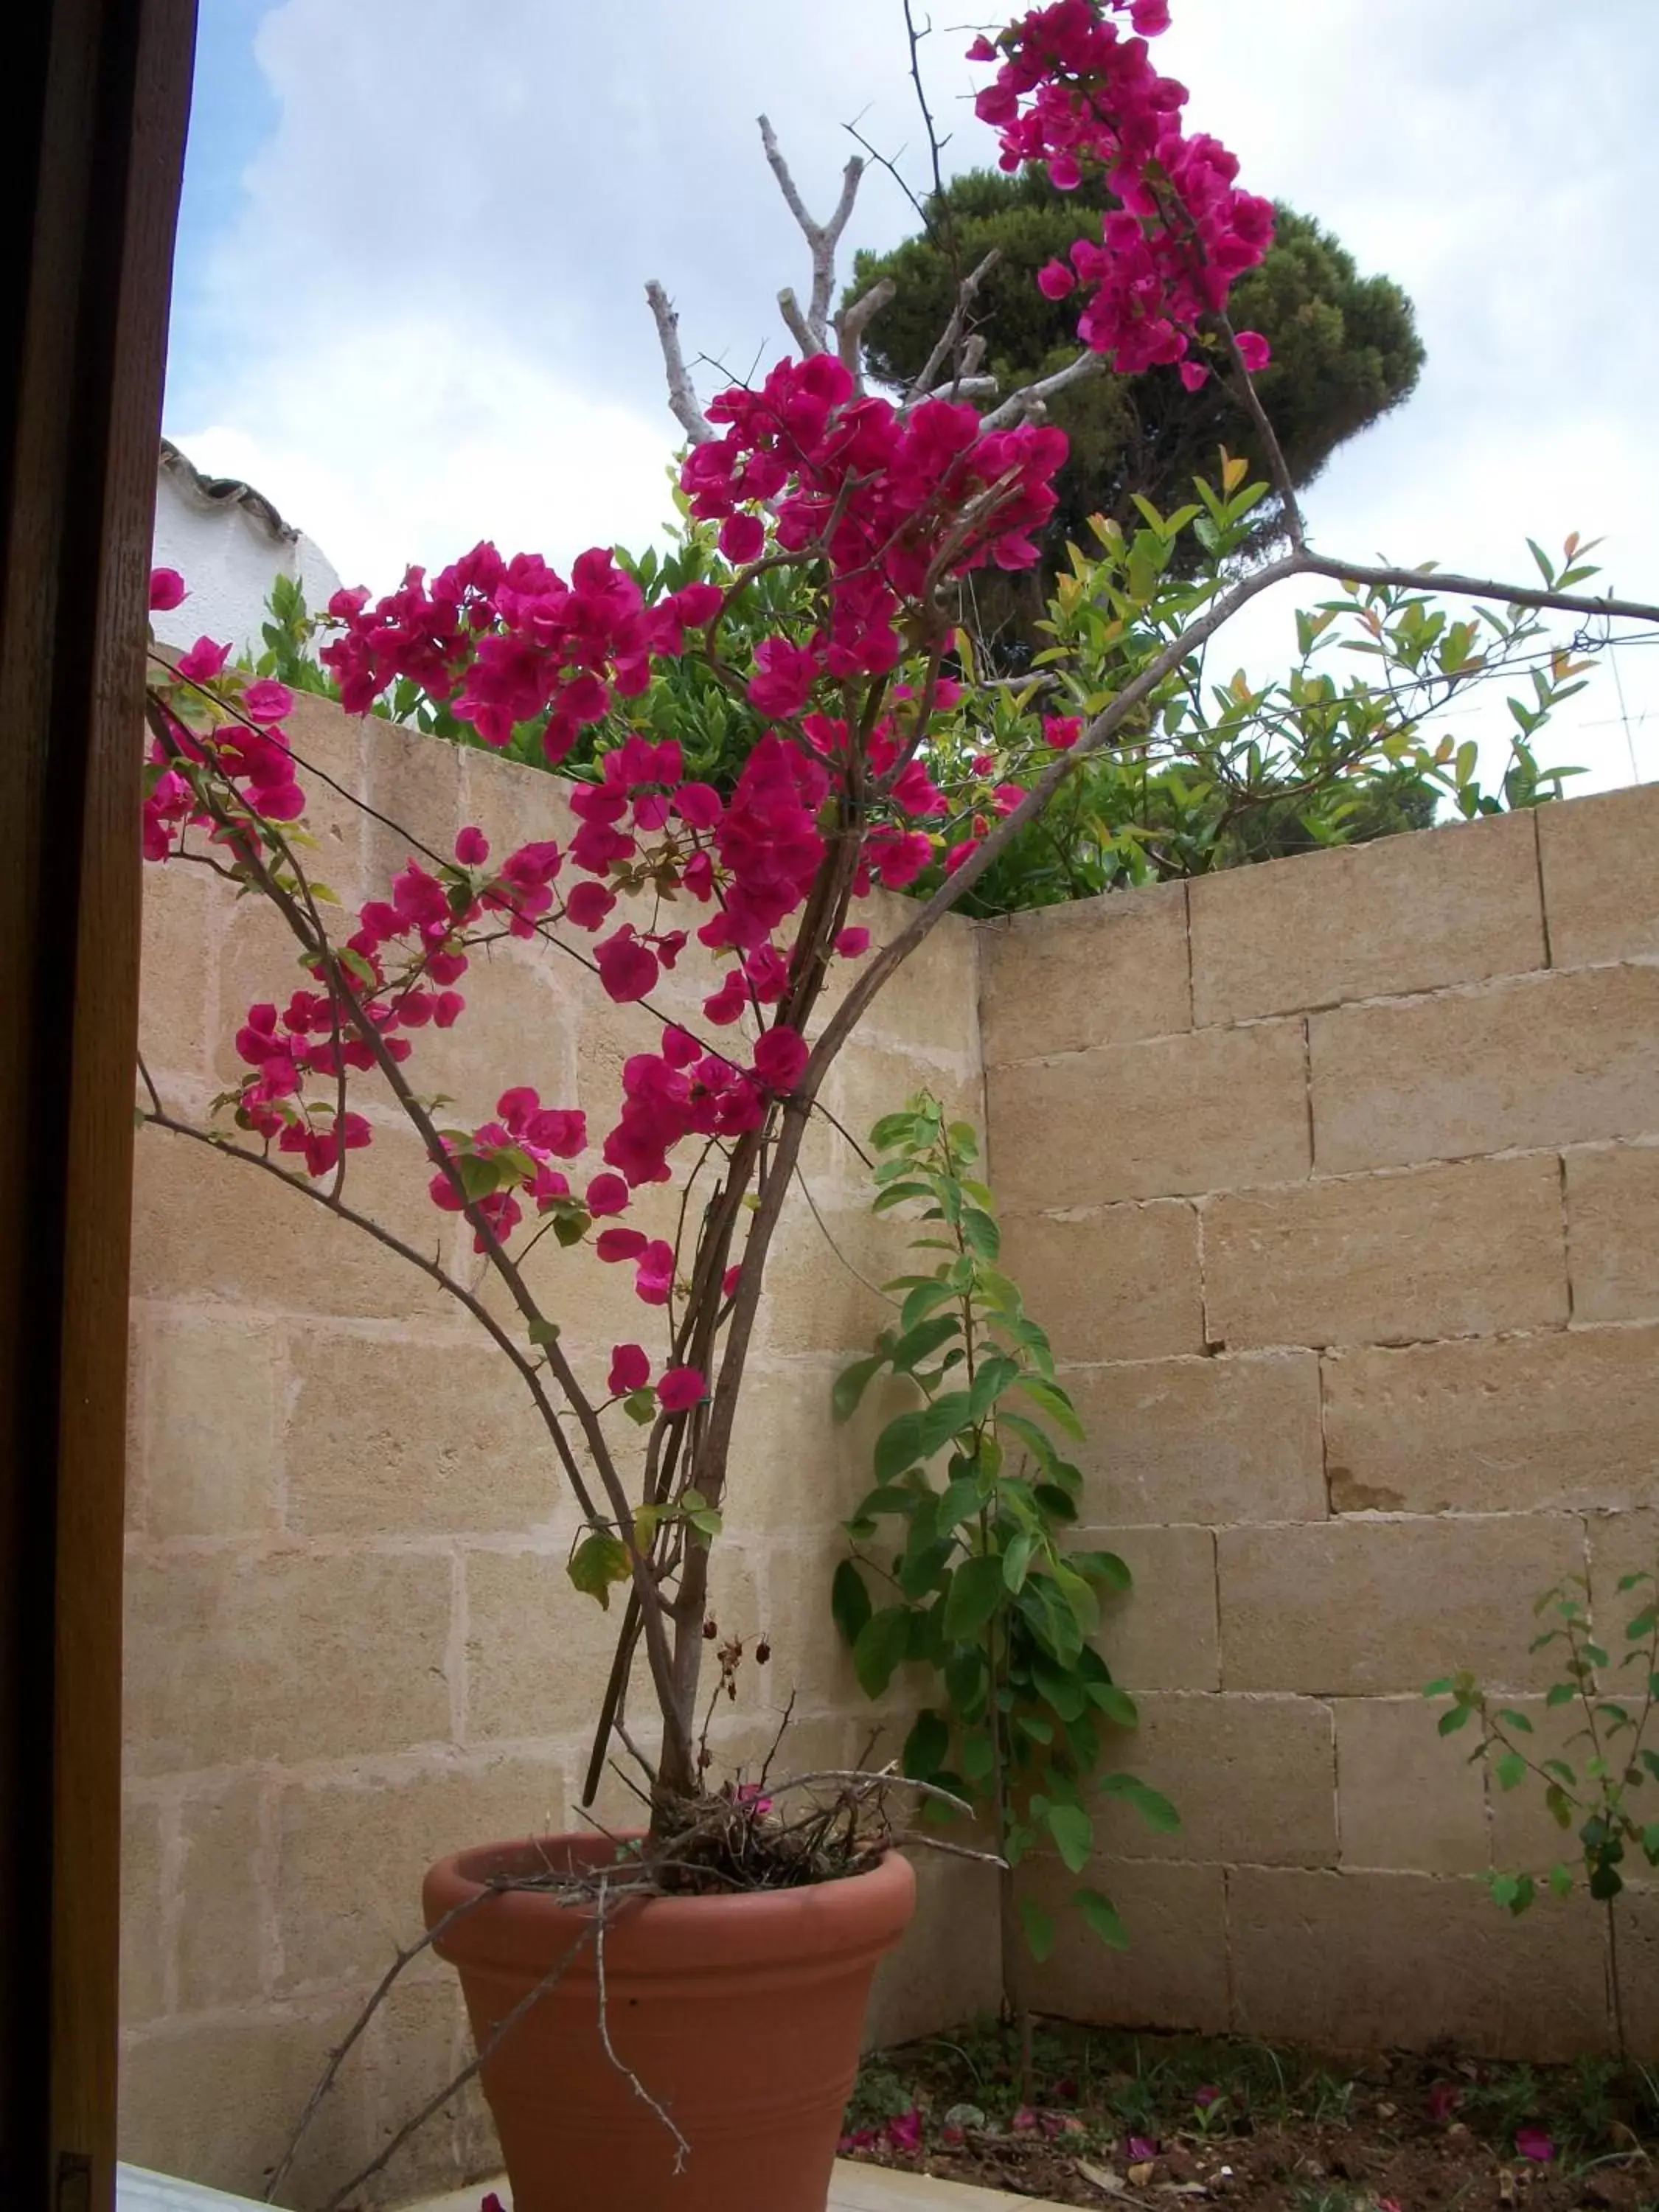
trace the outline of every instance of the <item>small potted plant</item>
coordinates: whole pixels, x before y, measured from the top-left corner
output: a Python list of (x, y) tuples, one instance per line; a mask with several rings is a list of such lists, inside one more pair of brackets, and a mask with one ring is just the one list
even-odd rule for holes
[[(1291, 483), (1250, 382), (1265, 348), (1224, 316), (1231, 277), (1260, 258), (1272, 234), (1267, 204), (1240, 191), (1212, 139), (1184, 137), (1178, 88), (1125, 36), (1123, 0), (1079, 0), (1038, 9), (974, 55), (998, 65), (979, 112), (1001, 131), (1006, 164), (1108, 176), (1119, 204), (1103, 233), (1042, 273), (1051, 297), (1080, 288), (1082, 347), (1075, 364), (979, 413), (985, 386), (970, 331), (974, 271), (925, 373), (893, 398), (863, 386), (860, 333), (885, 301), (881, 285), (831, 317), (837, 241), (860, 166), (852, 163), (836, 216), (816, 224), (804, 209), (769, 131), (766, 150), (813, 255), (805, 308), (784, 296), (800, 350), (702, 409), (665, 298), (652, 288), (674, 410), (690, 447), (681, 471), (681, 550), (665, 564), (596, 549), (569, 572), (483, 545), (431, 580), (411, 569), (400, 588), (332, 601), (323, 659), (349, 712), (390, 701), (403, 718), (520, 755), (530, 745), (569, 776), (572, 836), (498, 850), (458, 823), (443, 851), (416, 848), (381, 893), (342, 919), (309, 867), (304, 779), (283, 720), (290, 693), (237, 672), (224, 647), (156, 659), (143, 836), (156, 863), (201, 865), (268, 903), (291, 933), (305, 972), (249, 1009), (235, 1034), (243, 1073), (220, 1104), (234, 1128), (171, 1110), (148, 1078), (141, 1113), (164, 1129), (212, 1144), (357, 1225), (452, 1293), (495, 1344), (540, 1417), (580, 1517), (569, 1578), (585, 1602), (618, 1596), (617, 1659), (598, 1734), (621, 1734), (646, 1771), (640, 1833), (494, 1842), (442, 1862), (426, 1883), (430, 1939), (459, 1966), (520, 2212), (729, 2209), (751, 2201), (757, 2173), (770, 2212), (821, 2212), (872, 1967), (912, 1908), (913, 1878), (889, 1843), (883, 1777), (784, 1778), (775, 1786), (708, 1771), (699, 1688), (714, 1650), (708, 1630), (710, 1547), (717, 1541), (764, 1270), (792, 1176), (827, 1073), (878, 990), (1084, 763), (1105, 745), (1154, 746), (1196, 690), (1194, 655), (1238, 608), (1288, 577), (1337, 581), (1391, 677), (1418, 647), (1431, 579), (1323, 558), (1306, 546)], [(1188, 380), (1230, 375), (1267, 465), (1289, 550), (1239, 575), (1228, 558), (1250, 540), (1266, 486), (1228, 462), (1220, 489), (1134, 535), (1103, 529), (1052, 612), (1056, 643), (1033, 683), (982, 682), (959, 622), (965, 579), (1030, 567), (1066, 440), (1041, 418), (1055, 384), (1158, 362)], [(596, 973), (611, 1000), (638, 1012), (614, 1112), (596, 1121), (525, 1081), (456, 1125), (420, 1079), (422, 1033), (464, 1021), (480, 953), (504, 937), (556, 946)], [(479, 1295), (359, 1204), (355, 1158), (376, 1126), (352, 1102), (372, 1081), (419, 1139), (433, 1204), (465, 1224), (495, 1294)], [(1656, 616), (1572, 590), (1589, 571), (1547, 573), (1543, 591), (1435, 579), (1443, 588), (1498, 602), (1490, 651), (1441, 669), (1447, 689), (1529, 638), (1524, 609)], [(638, 1335), (580, 1372), (560, 1315), (580, 1306), (584, 1270), (630, 1273), (641, 1304)], [(697, 1022), (663, 1016), (653, 993), (694, 934), (723, 966)], [(1398, 714), (1352, 709), (1358, 740), (1327, 763), (1334, 776), (1402, 750)], [(568, 1253), (568, 1304), (544, 1303), (521, 1255), (550, 1235)], [(717, 699), (728, 739), (717, 772), (690, 773), (683, 735)], [(933, 886), (874, 948), (860, 908), (878, 890)], [(678, 1235), (637, 1225), (642, 1193), (678, 1193)], [(1253, 775), (1236, 712), (1218, 742), (1232, 774)], [(648, 1729), (630, 1727), (625, 1686), (642, 1673), (655, 1711)], [(1162, 0), (1127, 9), (1135, 31), (1164, 27)], [(184, 586), (158, 574), (157, 605), (176, 605)]]

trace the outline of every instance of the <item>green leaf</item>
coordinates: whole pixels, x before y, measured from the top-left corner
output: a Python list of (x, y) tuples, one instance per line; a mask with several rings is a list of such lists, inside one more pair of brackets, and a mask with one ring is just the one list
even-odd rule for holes
[(1004, 1391), (1018, 1381), (1022, 1371), (1017, 1363), (1003, 1355), (994, 1354), (981, 1362), (970, 1389), (969, 1418), (974, 1422), (981, 1421)]
[(1027, 1532), (1016, 1535), (1003, 1555), (1002, 1568), (1004, 1585), (1012, 1595), (1018, 1595), (1024, 1583), (1036, 1546), (1036, 1539)]
[(1133, 1729), (1139, 1727), (1139, 1711), (1133, 1697), (1115, 1684), (1091, 1681), (1085, 1693), (1108, 1720), (1116, 1726), (1127, 1729)]
[(960, 1332), (960, 1322), (956, 1313), (937, 1316), (903, 1331), (887, 1354), (896, 1373), (912, 1373), (927, 1358)]
[(966, 1389), (944, 1393), (932, 1402), (918, 1417), (919, 1456), (925, 1459), (933, 1456), (944, 1445), (970, 1425), (970, 1399)]
[(917, 1141), (918, 1131), (916, 1116), (913, 1113), (901, 1112), (888, 1115), (879, 1119), (870, 1132), (869, 1141), (872, 1149), (878, 1152), (890, 1151), (901, 1145), (913, 1144)]
[(890, 1184), (878, 1194), (872, 1204), (872, 1211), (878, 1214), (883, 1213), (909, 1200), (932, 1197), (933, 1194), (927, 1184), (913, 1181)]
[(1441, 1716), (1437, 1723), (1438, 1733), (1443, 1736), (1447, 1736), (1462, 1729), (1473, 1716), (1474, 1707), (1460, 1704)]
[(647, 1386), (628, 1395), (623, 1401), (623, 1411), (631, 1420), (641, 1426), (649, 1425), (656, 1418), (657, 1399), (654, 1388)]
[(1526, 1760), (1518, 1753), (1508, 1753), (1500, 1757), (1496, 1765), (1496, 1774), (1500, 1789), (1506, 1791), (1515, 1789), (1524, 1780), (1527, 1770)]
[(903, 1771), (908, 1777), (928, 1781), (943, 1765), (949, 1751), (950, 1732), (946, 1721), (932, 1709), (921, 1711), (907, 1737), (902, 1753)]
[(1051, 1418), (1063, 1431), (1075, 1439), (1082, 1440), (1085, 1431), (1067, 1394), (1056, 1383), (1036, 1377), (1027, 1376), (1020, 1386), (1027, 1396)]
[(1069, 1872), (1079, 1874), (1088, 1863), (1093, 1850), (1093, 1827), (1088, 1814), (1079, 1806), (1061, 1803), (1048, 1805), (1045, 1816), (1051, 1837)]
[(1158, 1832), (1171, 1833), (1178, 1832), (1182, 1825), (1178, 1810), (1164, 1795), (1132, 1776), (1115, 1772), (1102, 1778), (1099, 1785), (1101, 1796), (1120, 1799), (1133, 1805), (1151, 1828)]
[(897, 1666), (908, 1656), (910, 1637), (911, 1612), (908, 1607), (890, 1607), (872, 1613), (858, 1634), (854, 1645), (854, 1666), (860, 1685), (868, 1698), (879, 1698), (885, 1691)]
[(539, 1346), (545, 1346), (558, 1341), (560, 1331), (558, 1324), (538, 1316), (531, 1320), (528, 1326), (528, 1334), (531, 1342)]
[(567, 1572), (576, 1589), (598, 1599), (602, 1607), (608, 1611), (611, 1585), (628, 1579), (630, 1572), (628, 1550), (619, 1539), (608, 1534), (592, 1532), (581, 1541), (568, 1564)]
[(989, 1779), (994, 1769), (995, 1753), (990, 1735), (981, 1729), (964, 1735), (961, 1749), (961, 1763), (963, 1774), (972, 1784), (981, 1784)]
[(854, 1517), (860, 1521), (885, 1515), (910, 1516), (922, 1501), (921, 1492), (899, 1486), (884, 1485), (872, 1489), (860, 1502)]
[(1108, 1948), (1118, 1950), (1127, 1949), (1129, 1943), (1128, 1933), (1117, 1911), (1103, 1893), (1091, 1887), (1082, 1887), (1074, 1893), (1073, 1902), (1091, 1929)]
[(963, 1239), (977, 1257), (994, 1265), (1000, 1255), (1000, 1237), (997, 1224), (990, 1215), (976, 1208), (969, 1207), (963, 1212), (960, 1226)]
[(908, 1290), (901, 1308), (900, 1329), (908, 1333), (940, 1304), (955, 1297), (957, 1293), (950, 1284), (941, 1279), (930, 1278), (916, 1283)]
[(923, 1455), (921, 1448), (921, 1416), (914, 1411), (899, 1415), (887, 1425), (877, 1439), (873, 1456), (873, 1469), (878, 1484), (890, 1482), (917, 1464)]
[(1053, 1949), (1055, 1932), (1052, 1917), (1028, 1897), (1018, 1899), (1018, 1910), (1028, 1944), (1035, 1960), (1040, 1964), (1046, 1960)]
[(1127, 1593), (1133, 1586), (1133, 1572), (1127, 1563), (1116, 1553), (1097, 1550), (1068, 1552), (1068, 1559), (1078, 1571), (1103, 1583), (1113, 1593)]
[(950, 1483), (939, 1498), (934, 1519), (935, 1532), (940, 1538), (948, 1535), (963, 1522), (978, 1511), (981, 1504), (981, 1486), (975, 1477), (960, 1477)]
[(975, 1638), (996, 1610), (1004, 1593), (1003, 1566), (1000, 1558), (993, 1554), (967, 1559), (953, 1576), (945, 1609), (944, 1632), (948, 1643), (967, 1643)]
[(591, 1225), (591, 1218), (585, 1211), (579, 1210), (574, 1212), (562, 1211), (556, 1212), (553, 1220), (553, 1230), (556, 1243), (563, 1249), (569, 1249), (582, 1241)]
[(831, 1613), (844, 1640), (853, 1646), (872, 1616), (872, 1607), (868, 1590), (858, 1567), (850, 1560), (842, 1560), (836, 1565), (832, 1583)]
[(837, 1423), (846, 1423), (856, 1410), (869, 1383), (886, 1363), (884, 1355), (877, 1354), (862, 1359), (844, 1369), (837, 1376), (832, 1387), (831, 1398), (833, 1417)]

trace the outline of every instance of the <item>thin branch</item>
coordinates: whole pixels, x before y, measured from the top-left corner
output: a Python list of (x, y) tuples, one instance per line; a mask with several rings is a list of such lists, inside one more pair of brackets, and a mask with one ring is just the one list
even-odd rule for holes
[(862, 389), (861, 356), (863, 333), (871, 320), (891, 301), (896, 291), (896, 281), (884, 276), (844, 309), (836, 322), (839, 356)]
[(653, 278), (646, 285), (646, 294), (656, 323), (667, 379), (670, 408), (693, 445), (711, 441), (717, 434), (701, 408), (680, 345), (678, 330), (678, 318), (659, 282)]
[(471, 2062), (429, 2100), (396, 2132), (380, 2153), (329, 2198), (322, 2212), (339, 2212), (349, 2198), (387, 2165), (398, 2150), (424, 2123), (453, 2098), (482, 2069), (513, 2027), (562, 1977), (579, 1954), (592, 1938), (600, 1923), (588, 1922), (558, 1962), (509, 2010)]
[[(904, 404), (907, 408), (933, 391), (935, 379), (945, 361), (957, 356), (957, 344), (963, 337), (967, 314), (976, 290), (1000, 258), (1000, 249), (992, 248), (962, 281), (951, 316), (921, 371), (912, 382)], [(963, 357), (957, 360), (958, 374), (971, 374), (978, 361), (969, 365)], [(984, 349), (983, 339), (975, 333), (981, 356)]]
[(1293, 548), (1299, 552), (1306, 550), (1305, 526), (1293, 479), (1274, 426), (1264, 407), (1240, 347), (1237, 332), (1230, 319), (1223, 313), (1215, 319), (1225, 339), (1237, 376), (1237, 387), (1261, 443), (1269, 472), (1280, 501), (1286, 531)]
[(170, 1115), (161, 1106), (141, 1056), (140, 1069), (155, 1104), (143, 1116), (150, 1125), (204, 1144), (216, 1153), (264, 1170), (287, 1187), (363, 1231), (434, 1280), (466, 1310), (508, 1358), (533, 1395), (588, 1524), (602, 1529), (611, 1526), (586, 1487), (580, 1466), (563, 1434), (562, 1422), (540, 1380), (539, 1370), (478, 1298), (441, 1266), (374, 1220), (319, 1185), (289, 1172), (274, 1160)]
[(817, 223), (804, 205), (769, 119), (763, 114), (757, 119), (766, 157), (789, 209), (807, 242), (811, 258), (812, 288), (805, 320), (820, 351), (829, 350), (830, 307), (834, 292), (836, 252), (855, 201), (865, 162), (856, 155), (849, 159), (844, 170), (842, 192), (836, 210), (825, 224)]
[(981, 431), (991, 431), (1012, 427), (1035, 416), (1048, 398), (1103, 373), (1108, 366), (1105, 356), (1090, 350), (1080, 355), (1066, 367), (1017, 390), (982, 419)]
[(942, 884), (856, 980), (818, 1037), (793, 1100), (811, 1102), (837, 1053), (887, 979), (930, 933), (939, 921), (1042, 813), (1079, 762), (1108, 744), (1124, 724), (1194, 650), (1225, 625), (1244, 605), (1284, 580), (1315, 574), (1341, 582), (1399, 586), (1601, 618), (1628, 619), (1659, 625), (1659, 605), (1522, 586), (1452, 574), (1352, 563), (1303, 552), (1266, 564), (1218, 596), (1206, 613), (1193, 621), (1088, 724), (1076, 744), (1050, 765), (1017, 806)]
[(301, 2142), (344, 2062), (389, 1991), (404, 1971), (454, 1923), (511, 1885), (501, 1878), (491, 1878), (481, 1889), (447, 1911), (413, 1943), (400, 1948), (338, 2046), (333, 2051), (300, 2117), (283, 2156), (270, 2174), (263, 2191), (264, 2202), (271, 2203), (290, 2169)]
[(794, 1176), (811, 1212), (827, 1244), (843, 1268), (864, 1288), (890, 1305), (896, 1308), (902, 1303), (868, 1280), (853, 1263), (836, 1242), (826, 1224), (797, 1160), (793, 1169)]
[(825, 350), (813, 332), (800, 308), (795, 292), (792, 287), (785, 286), (777, 294), (777, 302), (783, 319), (804, 358), (810, 358)]
[(636, 2073), (620, 2058), (613, 2045), (609, 2027), (605, 1957), (607, 1893), (605, 1877), (601, 1875), (596, 1926), (595, 1965), (599, 2035), (605, 2052), (613, 2067), (625, 2077), (635, 2095), (652, 2111), (673, 2138), (675, 2148), (673, 2173), (677, 2176), (684, 2172), (690, 2145), (664, 2106), (647, 2090)]

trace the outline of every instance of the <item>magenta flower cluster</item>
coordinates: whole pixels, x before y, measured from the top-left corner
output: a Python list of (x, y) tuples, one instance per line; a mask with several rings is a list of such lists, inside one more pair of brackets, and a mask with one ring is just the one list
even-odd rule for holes
[[(1261, 260), (1273, 240), (1272, 203), (1237, 188), (1237, 160), (1213, 137), (1182, 131), (1186, 88), (1158, 72), (1146, 41), (1169, 27), (1168, 0), (1057, 0), (1025, 15), (996, 39), (977, 39), (969, 58), (1000, 63), (995, 80), (976, 97), (976, 113), (999, 131), (1004, 169), (1042, 161), (1059, 189), (1075, 190), (1093, 166), (1119, 204), (1104, 216), (1099, 239), (1080, 237), (1066, 261), (1050, 262), (1037, 280), (1050, 300), (1082, 294), (1079, 337), (1126, 375), (1175, 364), (1189, 389), (1201, 386), (1209, 372), (1191, 350), (1203, 318), (1224, 311), (1234, 280)], [(1238, 345), (1247, 369), (1266, 367), (1270, 349), (1257, 332), (1243, 332)]]

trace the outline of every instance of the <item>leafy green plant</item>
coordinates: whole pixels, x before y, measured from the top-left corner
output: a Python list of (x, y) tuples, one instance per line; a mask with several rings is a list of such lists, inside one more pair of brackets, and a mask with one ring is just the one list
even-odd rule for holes
[(1643, 1569), (1620, 1577), (1615, 1590), (1635, 1608), (1623, 1627), (1624, 1652), (1616, 1662), (1596, 1631), (1589, 1580), (1571, 1575), (1537, 1598), (1534, 1616), (1553, 1622), (1534, 1638), (1529, 1650), (1561, 1650), (1561, 1676), (1546, 1693), (1546, 1707), (1571, 1709), (1583, 1719), (1556, 1755), (1540, 1755), (1532, 1720), (1515, 1706), (1497, 1705), (1474, 1675), (1465, 1671), (1427, 1685), (1425, 1696), (1451, 1700), (1437, 1726), (1449, 1737), (1474, 1723), (1480, 1737), (1470, 1758), (1487, 1764), (1502, 1791), (1518, 1790), (1530, 1776), (1541, 1788), (1547, 1808), (1560, 1830), (1574, 1834), (1577, 1868), (1564, 1858), (1542, 1873), (1496, 1872), (1488, 1878), (1492, 1898), (1518, 1917), (1531, 1906), (1542, 1886), (1559, 1897), (1570, 1893), (1579, 1874), (1606, 1911), (1616, 2039), (1621, 2063), (1628, 2062), (1616, 1904), (1625, 1887), (1624, 1867), (1634, 1854), (1659, 1868), (1659, 1802), (1638, 1810), (1638, 1791), (1659, 1780), (1659, 1748), (1644, 1740), (1659, 1706), (1659, 1577)]
[[(897, 1321), (834, 1384), (834, 1413), (847, 1420), (878, 1375), (913, 1384), (921, 1403), (888, 1421), (874, 1443), (874, 1485), (846, 1526), (854, 1550), (835, 1573), (831, 1603), (865, 1692), (880, 1698), (902, 1663), (932, 1668), (938, 1697), (919, 1713), (903, 1749), (906, 1772), (963, 1796), (987, 1820), (1004, 1860), (1005, 1978), (1015, 1978), (1008, 1938), (1017, 1929), (1040, 1960), (1056, 1938), (1052, 1916), (1029, 1897), (1015, 1897), (1012, 1869), (1037, 1849), (1052, 1849), (1073, 1876), (1084, 1875), (1096, 1851), (1096, 1801), (1128, 1804), (1160, 1831), (1180, 1825), (1170, 1800), (1127, 1772), (1098, 1774), (1103, 1728), (1133, 1729), (1137, 1709), (1094, 1647), (1103, 1595), (1127, 1591), (1131, 1573), (1114, 1552), (1071, 1546), (1084, 1480), (1060, 1442), (1083, 1436), (1073, 1401), (1056, 1378), (1051, 1344), (1000, 1266), (1000, 1239), (991, 1192), (975, 1174), (979, 1149), (975, 1131), (924, 1093), (872, 1130), (878, 1213), (912, 1206), (921, 1268), (884, 1286), (902, 1301)], [(1128, 1937), (1115, 1905), (1097, 1887), (1080, 1881), (1072, 1902), (1103, 1942), (1121, 1948)]]
[[(1218, 678), (1202, 643), (1158, 683), (1111, 747), (1077, 763), (1043, 813), (1023, 830), (964, 897), (962, 910), (985, 917), (1428, 826), (1443, 807), (1468, 820), (1556, 799), (1576, 769), (1541, 765), (1539, 744), (1554, 711), (1583, 688), (1589, 661), (1551, 636), (1537, 612), (1517, 605), (1456, 616), (1424, 584), (1367, 582), (1297, 613), (1297, 656), (1282, 676), (1260, 683), (1234, 666)], [(1265, 487), (1224, 452), (1218, 485), (1194, 479), (1194, 497), (1166, 515), (1141, 498), (1137, 529), (1095, 518), (1089, 550), (1073, 543), (1028, 676), (985, 684), (979, 647), (962, 630), (957, 646), (970, 692), (936, 739), (935, 776), (967, 816), (987, 813), (1052, 767), (1054, 722), (1096, 714), (1202, 617), (1245, 548)], [(1474, 689), (1499, 677), (1523, 679), (1509, 701), (1510, 749), (1497, 775), (1483, 770), (1478, 741), (1445, 725)], [(1572, 537), (1558, 562), (1531, 546), (1547, 586), (1582, 583), (1598, 572)], [(942, 865), (921, 879), (923, 892), (944, 880)], [(975, 762), (995, 763), (975, 788)]]

